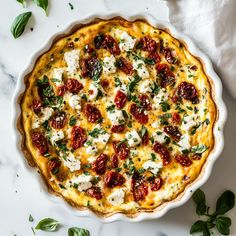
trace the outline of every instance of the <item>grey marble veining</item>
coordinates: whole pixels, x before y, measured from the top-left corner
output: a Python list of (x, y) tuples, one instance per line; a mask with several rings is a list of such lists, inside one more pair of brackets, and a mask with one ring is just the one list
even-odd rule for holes
[[(36, 232), (37, 236), (55, 235), (60, 236), (67, 235), (67, 228), (73, 226), (88, 228), (93, 236), (189, 236), (189, 229), (192, 223), (198, 219), (192, 201), (177, 209), (172, 210), (159, 220), (152, 220), (134, 224), (122, 222), (117, 222), (109, 224), (104, 224), (95, 219), (91, 219), (84, 217), (77, 217), (61, 208), (58, 204), (51, 201), (46, 198), (38, 184), (36, 179), (27, 171), (22, 166), (20, 160), (24, 156), (18, 154), (15, 148), (13, 140), (13, 130), (11, 122), (12, 116), (12, 110), (11, 102), (17, 80), (17, 76), (24, 68), (30, 57), (45, 41), (52, 34), (63, 28), (70, 23), (70, 22), (96, 12), (125, 11), (131, 14), (137, 14), (144, 11), (157, 17), (163, 20), (167, 20), (168, 12), (164, 5), (164, 1), (150, 0), (131, 0), (127, 1), (121, 0), (72, 0), (60, 1), (52, 0), (50, 5), (49, 18), (45, 17), (43, 11), (32, 4), (29, 4), (29, 8), (24, 9), (15, 1), (6, 1), (0, 0), (1, 5), (0, 12), (0, 108), (0, 185), (1, 189), (0, 198), (0, 235), (9, 236), (29, 236), (33, 235), (31, 228), (41, 219), (45, 217), (51, 217), (59, 220), (65, 226), (55, 233), (50, 233)], [(212, 207), (217, 197), (223, 190), (228, 189), (236, 191), (236, 186), (235, 182), (236, 176), (236, 163), (235, 159), (236, 147), (235, 143), (236, 127), (235, 116), (236, 118), (236, 102), (225, 92), (224, 96), (229, 112), (229, 116), (225, 131), (225, 148), (219, 160), (215, 165), (213, 172), (209, 180), (203, 187), (209, 203)], [(11, 22), (16, 15), (27, 10), (33, 11), (34, 16), (33, 20), (29, 22), (29, 27), (35, 27), (33, 32), (26, 28), (26, 32), (21, 38), (14, 40), (10, 34), (9, 30)], [(230, 212), (230, 215), (233, 220), (232, 231), (232, 235), (236, 235), (236, 210)], [(68, 6), (69, 1), (73, 4), (75, 8), (72, 12)], [(32, 223), (27, 220), (31, 213), (35, 220)]]

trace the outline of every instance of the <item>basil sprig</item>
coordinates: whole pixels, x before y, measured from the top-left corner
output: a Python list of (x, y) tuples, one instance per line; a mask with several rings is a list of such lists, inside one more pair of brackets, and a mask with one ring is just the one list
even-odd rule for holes
[(37, 227), (36, 225), (35, 229), (44, 231), (51, 232), (56, 231), (58, 227), (60, 224), (59, 222), (51, 218), (46, 218), (42, 220), (37, 224)]
[(20, 3), (25, 7), (26, 3), (26, 1), (24, 0), (15, 0)]
[(45, 12), (46, 15), (48, 15), (48, 0), (33, 0), (33, 1), (37, 6), (42, 8)]
[(88, 230), (81, 228), (75, 227), (71, 227), (73, 228), (69, 228), (68, 231), (68, 236), (90, 236), (90, 234)]
[(220, 234), (225, 235), (229, 235), (230, 232), (231, 220), (229, 217), (222, 216), (234, 207), (235, 203), (235, 196), (233, 192), (229, 191), (225, 191), (218, 199), (216, 205), (216, 209), (214, 213), (210, 215), (209, 210), (211, 208), (206, 205), (206, 200), (204, 192), (202, 190), (198, 189), (193, 195), (193, 199), (196, 205), (196, 212), (199, 216), (203, 216), (208, 217), (208, 219), (204, 221), (203, 220), (199, 220), (194, 223), (191, 228), (190, 231), (191, 234), (196, 233), (202, 233), (203, 236), (210, 236), (215, 234), (211, 230), (216, 227)]
[(21, 36), (24, 31), (25, 27), (27, 24), (32, 14), (31, 12), (27, 12), (23, 13), (17, 16), (14, 21), (11, 27), (11, 31), (14, 38), (17, 38)]

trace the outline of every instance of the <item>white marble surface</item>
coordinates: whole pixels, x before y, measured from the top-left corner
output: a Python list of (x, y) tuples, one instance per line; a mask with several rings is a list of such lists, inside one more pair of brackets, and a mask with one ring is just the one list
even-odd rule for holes
[[(36, 51), (52, 34), (60, 30), (73, 21), (99, 11), (107, 13), (121, 10), (133, 14), (143, 12), (147, 12), (152, 14), (158, 18), (164, 20), (168, 20), (168, 11), (163, 1), (151, 0), (106, 0), (102, 1), (98, 0), (51, 0), (48, 19), (44, 14), (42, 10), (29, 3), (28, 9), (24, 9), (14, 0), (10, 1), (0, 0), (0, 104), (0, 177), (1, 181), (0, 186), (0, 236), (28, 236), (33, 235), (31, 228), (38, 221), (44, 217), (51, 217), (57, 219), (65, 225), (65, 228), (61, 228), (57, 233), (50, 233), (36, 232), (37, 235), (55, 235), (59, 236), (66, 235), (66, 227), (73, 226), (84, 227), (90, 230), (92, 236), (128, 236), (132, 235), (141, 236), (145, 235), (154, 236), (185, 236), (189, 235), (189, 229), (191, 225), (197, 218), (193, 204), (191, 200), (183, 206), (177, 209), (172, 210), (161, 219), (143, 222), (134, 224), (119, 222), (107, 224), (102, 224), (98, 220), (72, 216), (69, 212), (65, 212), (60, 206), (53, 203), (46, 198), (31, 175), (20, 167), (20, 159), (24, 156), (17, 154), (12, 137), (14, 132), (11, 126), (11, 101), (16, 84), (18, 74), (22, 71), (29, 59), (30, 55)], [(209, 180), (203, 187), (206, 193), (209, 204), (213, 205), (218, 195), (225, 189), (230, 189), (236, 192), (236, 137), (236, 101), (231, 98), (225, 90), (224, 92), (224, 98), (229, 111), (228, 120), (225, 129), (225, 148), (221, 156), (215, 165), (213, 172)], [(26, 30), (25, 34), (20, 38), (16, 40), (12, 37), (9, 30), (11, 23), (16, 15), (30, 9), (34, 14)], [(231, 235), (236, 235), (236, 209), (230, 212), (233, 223), (231, 230)], [(27, 220), (30, 213), (36, 219), (32, 224)], [(74, 10), (70, 11), (69, 2), (74, 5)], [(34, 28), (33, 32), (29, 31), (30, 26)]]

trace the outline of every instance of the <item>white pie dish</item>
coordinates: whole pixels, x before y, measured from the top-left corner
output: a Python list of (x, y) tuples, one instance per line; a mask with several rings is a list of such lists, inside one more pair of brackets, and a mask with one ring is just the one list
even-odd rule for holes
[(57, 202), (63, 208), (78, 216), (82, 216), (97, 217), (97, 216), (89, 210), (78, 210), (72, 207), (60, 198), (49, 193), (44, 181), (38, 173), (33, 168), (29, 166), (25, 158), (23, 157), (21, 147), (22, 136), (17, 129), (17, 121), (21, 111), (19, 106), (18, 99), (25, 89), (25, 85), (23, 81), (26, 75), (31, 72), (38, 57), (50, 48), (55, 38), (61, 35), (69, 33), (76, 26), (89, 23), (98, 18), (103, 19), (109, 19), (118, 16), (130, 21), (138, 19), (144, 19), (152, 25), (159, 28), (166, 29), (176, 38), (186, 43), (190, 52), (194, 55), (200, 58), (204, 65), (206, 73), (212, 82), (213, 88), (212, 87), (213, 94), (213, 98), (217, 106), (218, 116), (214, 126), (214, 130), (215, 144), (213, 149), (207, 159), (199, 176), (194, 182), (187, 186), (185, 190), (175, 199), (162, 205), (158, 210), (151, 212), (139, 212), (136, 217), (130, 218), (123, 214), (117, 213), (111, 216), (104, 218), (99, 217), (100, 220), (104, 222), (110, 222), (120, 220), (130, 222), (138, 222), (143, 220), (160, 218), (169, 210), (185, 203), (191, 196), (194, 191), (205, 183), (210, 176), (214, 163), (221, 153), (224, 145), (223, 128), (227, 115), (226, 108), (222, 98), (222, 85), (220, 80), (213, 69), (210, 61), (202, 52), (197, 49), (190, 39), (178, 32), (170, 25), (161, 21), (159, 21), (150, 15), (144, 14), (130, 16), (120, 13), (114, 13), (108, 15), (100, 14), (92, 15), (84, 19), (79, 20), (71, 24), (62, 31), (53, 35), (47, 40), (45, 45), (37, 52), (32, 55), (26, 68), (19, 76), (16, 90), (13, 102), (13, 127), (15, 131), (15, 136), (14, 136), (19, 154), (21, 157), (22, 166), (31, 172), (32, 176), (38, 179), (38, 183), (43, 189), (44, 194), (54, 202)]

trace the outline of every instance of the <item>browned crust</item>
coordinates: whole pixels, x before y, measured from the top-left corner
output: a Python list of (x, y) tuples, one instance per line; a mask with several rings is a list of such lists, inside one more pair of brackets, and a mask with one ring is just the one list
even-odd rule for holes
[[(104, 214), (93, 209), (88, 207), (83, 207), (55, 192), (52, 188), (48, 183), (46, 177), (42, 173), (40, 169), (36, 164), (31, 154), (28, 150), (26, 146), (26, 136), (22, 121), (23, 116), (22, 115), (22, 108), (21, 104), (28, 86), (28, 80), (38, 60), (45, 54), (53, 47), (54, 43), (63, 38), (73, 34), (73, 33), (79, 29), (96, 23), (102, 20), (102, 21), (119, 20), (121, 25), (128, 21), (120, 17), (113, 17), (113, 18), (106, 20), (101, 19), (97, 18), (92, 22), (87, 24), (83, 24), (79, 23), (72, 28), (68, 33), (59, 35), (53, 40), (49, 49), (41, 54), (37, 59), (34, 64), (32, 71), (24, 77), (25, 91), (18, 96), (17, 103), (21, 109), (20, 115), (17, 120), (17, 128), (20, 133), (22, 137), (21, 144), (21, 149), (29, 165), (37, 170), (47, 187), (49, 193), (62, 198), (73, 207), (78, 210), (83, 210), (88, 209), (95, 213), (97, 216), (107, 218), (115, 214), (120, 213), (125, 215), (130, 218), (136, 218), (140, 213), (145, 212), (145, 213), (150, 212), (156, 212), (161, 210), (167, 206), (169, 202), (176, 202), (180, 201), (183, 196), (184, 196), (186, 191), (190, 188), (204, 176), (205, 171), (205, 167), (208, 161), (208, 157), (206, 160), (197, 178), (186, 186), (182, 192), (178, 194), (176, 198), (165, 202), (158, 206), (152, 209), (146, 210), (148, 209), (139, 209), (137, 213), (126, 213), (117, 211), (115, 212)], [(202, 59), (198, 57), (193, 55), (188, 49), (187, 44), (182, 40), (175, 38), (167, 28), (163, 29), (158, 29), (164, 31), (170, 35), (182, 44), (185, 49), (196, 59), (201, 63), (204, 72), (207, 77), (211, 90), (211, 98), (214, 103), (216, 113), (214, 123), (212, 127), (212, 133), (214, 134), (213, 130), (215, 126), (215, 124), (219, 117), (219, 110), (216, 105), (215, 98), (215, 89), (213, 80), (208, 76), (206, 72), (206, 68), (205, 64)], [(131, 22), (142, 21), (147, 24), (151, 25), (146, 20), (142, 19), (137, 19)], [(215, 148), (215, 136), (214, 138), (213, 146), (211, 149), (209, 155)]]

